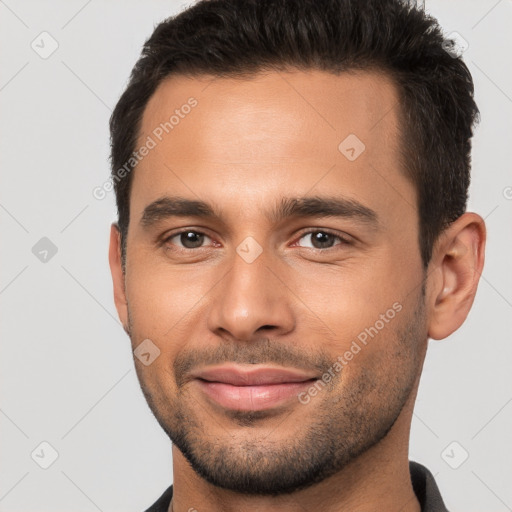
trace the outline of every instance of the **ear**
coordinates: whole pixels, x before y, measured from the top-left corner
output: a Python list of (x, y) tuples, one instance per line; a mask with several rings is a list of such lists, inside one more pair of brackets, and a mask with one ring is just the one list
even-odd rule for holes
[(121, 237), (118, 225), (114, 222), (111, 226), (109, 252), (109, 263), (113, 282), (114, 300), (118, 314), (125, 331), (129, 334), (127, 302), (125, 290), (125, 277), (122, 266), (121, 255)]
[(449, 226), (440, 236), (434, 247), (432, 259), (429, 265), (427, 281), (427, 297), (429, 308), (429, 337), (435, 339), (443, 339), (451, 334), (460, 327), (465, 320), (472, 306), (483, 267), (486, 236), (486, 230), (484, 221), (479, 215), (472, 213), (465, 213)]

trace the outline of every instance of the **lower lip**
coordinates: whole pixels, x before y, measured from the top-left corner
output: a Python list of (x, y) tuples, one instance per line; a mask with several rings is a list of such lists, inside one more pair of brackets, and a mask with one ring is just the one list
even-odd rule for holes
[(268, 409), (282, 404), (297, 396), (300, 392), (314, 383), (315, 379), (306, 381), (275, 384), (269, 385), (239, 386), (218, 382), (211, 382), (198, 379), (197, 381), (203, 391), (212, 399), (223, 407), (243, 411), (252, 411)]

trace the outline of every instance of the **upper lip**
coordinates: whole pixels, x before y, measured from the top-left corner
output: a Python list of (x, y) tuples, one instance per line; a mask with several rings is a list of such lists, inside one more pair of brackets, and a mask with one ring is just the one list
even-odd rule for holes
[(287, 368), (265, 367), (260, 367), (248, 369), (237, 366), (228, 366), (209, 367), (193, 373), (193, 377), (213, 382), (220, 382), (238, 386), (261, 385), (307, 381), (318, 378), (314, 375), (305, 373), (296, 369)]

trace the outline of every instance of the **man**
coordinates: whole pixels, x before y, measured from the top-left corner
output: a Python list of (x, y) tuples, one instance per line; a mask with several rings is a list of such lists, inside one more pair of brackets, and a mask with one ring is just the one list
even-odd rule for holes
[(481, 216), (465, 212), (469, 179), (471, 130), (477, 115), (471, 77), (464, 63), (454, 55), (435, 20), (397, 0), (355, 2), (348, 0), (212, 0), (199, 3), (160, 24), (147, 42), (111, 119), (113, 177), (120, 220), (111, 229), (110, 261), (117, 311), (134, 348), (137, 375), (151, 410), (173, 443), (173, 484), (148, 511), (445, 511), (445, 506), (431, 472), (408, 459), (409, 429), (428, 340), (448, 337), (464, 322), (474, 299), (484, 259), (485, 226)]

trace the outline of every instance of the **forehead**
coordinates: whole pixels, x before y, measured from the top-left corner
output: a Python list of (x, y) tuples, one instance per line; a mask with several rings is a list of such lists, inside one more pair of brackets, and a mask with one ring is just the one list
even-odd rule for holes
[[(249, 79), (225, 78), (206, 76), (189, 77), (174, 76), (163, 81), (150, 99), (143, 114), (142, 123), (142, 134), (150, 134), (163, 122), (169, 121), (173, 113), (185, 109), (190, 97), (198, 101), (189, 116), (198, 122), (181, 123), (183, 114), (171, 122), (173, 135), (177, 143), (187, 141), (202, 151), (204, 157), (210, 149), (217, 156), (222, 152), (227, 157), (247, 153), (235, 143), (245, 134), (244, 140), (245, 146), (258, 146), (261, 141), (275, 141), (264, 149), (268, 158), (291, 157), (289, 149), (299, 156), (321, 156), (325, 148), (317, 145), (319, 137), (336, 150), (338, 140), (350, 130), (370, 144), (386, 135), (395, 135), (396, 121), (396, 112), (393, 107), (399, 104), (396, 88), (386, 74), (374, 72), (353, 72), (336, 75), (320, 71), (261, 72)], [(222, 138), (223, 147), (217, 147), (216, 142)], [(192, 131), (202, 137), (190, 137)], [(379, 130), (375, 130), (377, 124), (381, 125)], [(302, 144), (309, 139), (310, 144)]]
[(336, 75), (321, 71), (274, 71), (256, 74), (250, 78), (221, 78), (204, 75), (191, 77), (173, 76), (163, 81), (150, 99), (143, 114), (137, 147), (152, 146), (134, 170), (131, 209), (133, 213), (142, 211), (145, 204), (164, 195), (194, 196), (235, 207), (236, 203), (243, 200), (247, 211), (274, 197), (285, 195), (302, 195), (314, 188), (316, 193), (336, 190), (350, 198), (398, 204), (395, 199), (408, 197), (409, 208), (415, 203), (413, 186), (401, 173), (398, 142), (398, 93), (389, 76), (376, 72), (346, 72)]

